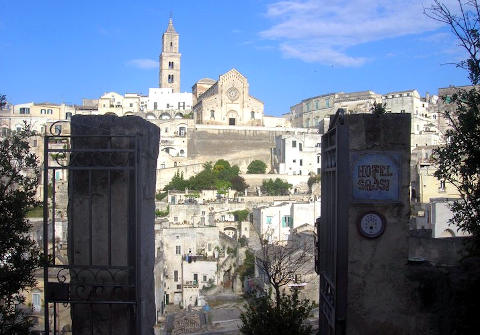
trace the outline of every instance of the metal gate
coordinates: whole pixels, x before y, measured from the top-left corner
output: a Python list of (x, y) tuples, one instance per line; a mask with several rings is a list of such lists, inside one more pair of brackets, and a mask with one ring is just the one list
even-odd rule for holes
[(321, 207), (321, 218), (316, 221), (317, 241), (317, 260), (316, 269), (320, 276), (320, 309), (319, 320), (320, 334), (324, 335), (335, 334), (344, 334), (345, 330), (347, 262), (347, 235), (347, 212), (346, 200), (348, 196), (348, 133), (344, 124), (344, 111), (340, 108), (332, 120), (328, 132), (322, 136), (322, 165), (321, 192), (322, 196)]
[[(79, 136), (62, 135), (70, 123), (55, 122), (50, 128), (44, 139), (43, 202), (43, 245), (46, 262), (43, 275), (44, 293), (44, 322), (45, 334), (116, 334), (119, 323), (123, 326), (122, 334), (141, 334), (139, 295), (140, 291), (139, 274), (139, 215), (137, 198), (138, 188), (137, 160), (138, 156), (138, 136), (89, 135)], [(117, 215), (111, 208), (120, 195), (128, 205), (124, 228), (128, 236), (118, 237), (118, 220), (111, 219)], [(125, 181), (123, 194), (112, 194), (113, 181), (118, 179)], [(119, 261), (116, 249), (123, 239), (125, 243), (125, 262)], [(74, 205), (81, 188), (82, 206)], [(106, 186), (105, 193), (98, 194), (99, 182)], [(100, 216), (104, 225), (99, 227)], [(86, 220), (74, 220), (81, 216)], [(93, 141), (96, 146), (88, 146)], [(116, 187), (113, 193), (119, 193)], [(87, 256), (78, 257), (79, 253)]]

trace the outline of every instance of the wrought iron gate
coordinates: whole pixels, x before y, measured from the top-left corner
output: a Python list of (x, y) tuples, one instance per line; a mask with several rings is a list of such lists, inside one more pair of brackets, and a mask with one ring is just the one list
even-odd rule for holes
[[(126, 334), (141, 334), (139, 295), (140, 291), (139, 274), (139, 214), (137, 198), (138, 188), (138, 136), (91, 135), (79, 136), (62, 135), (62, 127), (69, 127), (68, 123), (53, 123), (44, 139), (43, 202), (43, 248), (47, 261), (44, 267), (44, 318), (45, 334), (93, 334), (97, 333), (114, 334), (118, 321), (111, 321), (121, 316)], [(116, 215), (112, 207), (118, 196), (125, 197), (127, 205), (125, 221), (127, 236), (118, 237), (118, 220), (111, 219)], [(125, 262), (118, 261), (115, 247), (125, 238)], [(113, 180), (125, 182), (122, 194), (112, 194)], [(84, 201), (82, 206), (76, 207), (74, 202), (80, 191)], [(97, 191), (99, 182), (108, 187), (100, 196)], [(82, 211), (83, 222), (74, 221), (80, 216), (74, 211)], [(88, 145), (90, 141), (96, 142), (94, 149)], [(100, 216), (102, 221), (103, 227), (99, 227)], [(82, 252), (86, 257), (78, 257)]]
[(328, 132), (322, 136), (322, 165), (321, 192), (322, 196), (321, 207), (321, 218), (316, 223), (318, 256), (316, 269), (320, 276), (320, 334), (324, 335), (337, 334), (344, 334), (346, 306), (347, 251), (347, 225), (346, 200), (348, 196), (348, 134), (343, 123), (344, 110), (339, 109), (331, 122)]

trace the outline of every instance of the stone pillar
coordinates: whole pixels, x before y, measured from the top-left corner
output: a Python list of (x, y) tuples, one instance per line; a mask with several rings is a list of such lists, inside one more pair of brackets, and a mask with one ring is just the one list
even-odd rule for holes
[(409, 216), (410, 152), (410, 114), (386, 114), (378, 116), (369, 114), (359, 114), (345, 116), (345, 125), (348, 131), (349, 186), (342, 192), (349, 201), (348, 216), (348, 249), (346, 334), (415, 334), (414, 316), (410, 308), (412, 304), (407, 276)]
[[(71, 121), (72, 151), (69, 168), (69, 192), (68, 215), (69, 222), (68, 245), (68, 261), (70, 266), (70, 300), (83, 302), (71, 304), (72, 329), (74, 334), (139, 334), (152, 335), (155, 320), (154, 283), (154, 231), (156, 167), (159, 139), (159, 128), (142, 118), (129, 116), (120, 118), (115, 116), (73, 116)], [(140, 312), (140, 318), (136, 319), (136, 310), (131, 302), (136, 302)], [(105, 304), (113, 301), (117, 304)], [(142, 331), (138, 331), (140, 324)]]

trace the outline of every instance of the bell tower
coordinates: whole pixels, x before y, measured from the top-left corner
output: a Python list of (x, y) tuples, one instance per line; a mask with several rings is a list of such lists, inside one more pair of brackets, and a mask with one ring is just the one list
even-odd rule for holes
[(171, 17), (166, 31), (162, 37), (162, 51), (159, 58), (159, 87), (166, 88), (173, 88), (174, 93), (180, 93), (180, 61), (181, 55), (179, 52), (179, 35), (174, 28), (172, 19)]

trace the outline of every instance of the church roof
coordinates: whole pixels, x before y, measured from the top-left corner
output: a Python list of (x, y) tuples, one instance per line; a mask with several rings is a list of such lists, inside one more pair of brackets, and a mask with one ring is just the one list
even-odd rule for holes
[(178, 33), (176, 32), (174, 27), (173, 24), (172, 17), (171, 19), (170, 17), (169, 22), (166, 32), (169, 33), (176, 33), (174, 34)]

